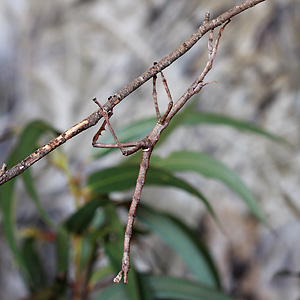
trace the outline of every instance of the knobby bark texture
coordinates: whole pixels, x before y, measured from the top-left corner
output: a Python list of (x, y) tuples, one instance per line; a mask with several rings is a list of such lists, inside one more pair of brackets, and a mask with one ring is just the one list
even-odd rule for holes
[[(205, 34), (209, 31), (223, 24), (230, 19), (240, 13), (266, 0), (247, 0), (239, 5), (235, 6), (211, 21), (205, 20), (193, 35), (174, 51), (165, 57), (126, 86), (117, 93), (108, 99), (108, 101), (103, 106), (106, 111), (111, 111), (116, 105), (150, 79), (158, 73), (166, 68), (193, 47), (201, 38)], [(9, 169), (8, 170), (4, 164), (0, 176), (0, 185), (1, 185), (24, 172), (28, 168), (36, 162), (67, 141), (85, 130), (97, 124), (102, 117), (101, 110), (98, 110), (82, 121), (72, 127), (40, 148), (16, 165)]]

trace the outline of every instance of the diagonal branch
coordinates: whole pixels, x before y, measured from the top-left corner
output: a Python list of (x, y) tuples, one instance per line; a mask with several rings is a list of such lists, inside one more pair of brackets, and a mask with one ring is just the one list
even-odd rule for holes
[[(203, 35), (226, 22), (236, 15), (266, 0), (247, 0), (242, 3), (233, 7), (213, 20), (209, 21), (206, 18), (202, 24), (191, 37), (170, 54), (161, 60), (156, 64), (126, 86), (117, 93), (108, 99), (104, 106), (105, 110), (109, 111), (134, 91), (158, 73), (169, 66), (175, 61), (189, 50), (200, 40)], [(75, 125), (34, 152), (19, 163), (10, 169), (2, 168), (0, 174), (0, 185), (1, 185), (24, 172), (28, 168), (36, 162), (64, 143), (68, 140), (87, 129), (97, 124), (97, 123), (102, 117), (101, 110), (98, 110), (82, 121)], [(171, 117), (174, 111), (171, 111), (169, 117)], [(173, 108), (174, 110), (177, 104)]]

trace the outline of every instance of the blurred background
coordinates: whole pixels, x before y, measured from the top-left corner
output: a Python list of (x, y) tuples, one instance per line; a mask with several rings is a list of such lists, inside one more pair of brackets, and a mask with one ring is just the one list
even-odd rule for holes
[[(207, 86), (201, 92), (196, 106), (199, 111), (219, 113), (253, 123), (287, 140), (292, 146), (286, 147), (260, 137), (235, 131), (229, 128), (204, 125), (179, 129), (171, 135), (167, 144), (158, 151), (163, 157), (175, 150), (196, 150), (210, 154), (234, 170), (252, 191), (273, 230), (266, 228), (251, 217), (245, 205), (228, 189), (215, 181), (190, 177), (190, 182), (199, 187), (211, 202), (228, 234), (222, 233), (200, 203), (192, 197), (173, 189), (163, 190), (151, 187), (144, 190), (142, 200), (160, 210), (172, 213), (199, 230), (206, 240), (217, 263), (225, 289), (232, 294), (243, 294), (245, 299), (300, 299), (299, 277), (273, 278), (281, 270), (300, 271), (300, 183), (300, 136), (299, 132), (300, 116), (300, 38), (300, 2), (295, 0), (268, 0), (235, 17), (224, 31), (213, 68), (205, 80), (218, 82)], [(63, 132), (98, 109), (91, 99), (95, 97), (103, 104), (107, 99), (185, 41), (201, 24), (206, 11), (210, 11), (212, 19), (242, 1), (194, 0), (98, 0), (55, 0), (49, 1), (1, 0), (0, 8), (0, 163), (4, 162), (15, 142), (14, 136), (29, 122), (40, 118)], [(75, 208), (64, 178), (47, 168), (47, 160), (41, 160), (33, 168), (43, 206), (55, 220), (60, 221), (70, 214)], [(174, 100), (178, 99), (202, 70), (207, 60), (207, 34), (190, 51), (164, 71)], [(114, 128), (118, 129), (133, 122), (155, 114), (152, 98), (152, 84), (150, 80), (116, 107), (112, 121)], [(116, 152), (100, 165), (88, 165), (91, 155), (100, 150), (91, 148), (91, 140), (97, 129), (92, 128), (67, 142), (62, 148), (67, 154), (71, 169), (75, 173), (112, 164), (112, 160), (123, 160), (120, 153)], [(25, 288), (0, 229), (0, 299), (23, 299), (26, 295)], [(20, 186), (17, 209), (18, 226), (38, 225), (39, 217), (32, 202), (23, 194)], [(181, 264), (165, 250), (165, 263), (173, 274), (181, 274)], [(168, 101), (162, 86), (158, 83), (158, 100), (163, 110)], [(43, 179), (38, 177), (43, 171)]]

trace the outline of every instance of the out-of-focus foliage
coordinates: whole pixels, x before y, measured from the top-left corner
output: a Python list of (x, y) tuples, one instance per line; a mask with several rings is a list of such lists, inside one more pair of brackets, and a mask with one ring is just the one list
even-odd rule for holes
[[(222, 291), (222, 280), (208, 248), (195, 231), (176, 217), (159, 212), (154, 208), (142, 203), (138, 210), (132, 243), (138, 247), (143, 239), (155, 234), (177, 255), (181, 257), (191, 279), (181, 278), (174, 278), (167, 273), (161, 273), (159, 277), (151, 269), (145, 272), (135, 268), (135, 258), (132, 253), (132, 267), (130, 271), (128, 285), (112, 284), (112, 279), (120, 268), (123, 248), (124, 220), (120, 216), (129, 209), (126, 195), (123, 201), (113, 201), (111, 196), (116, 192), (129, 190), (134, 187), (138, 169), (138, 162), (135, 158), (124, 164), (116, 165), (91, 172), (87, 177), (86, 183), (76, 181), (72, 176), (65, 154), (58, 150), (51, 158), (55, 164), (67, 177), (77, 210), (60, 224), (55, 224), (41, 205), (30, 169), (14, 180), (7, 183), (1, 187), (0, 195), (4, 232), (14, 258), (22, 273), (30, 295), (27, 299), (68, 299), (70, 294), (75, 299), (163, 299), (167, 298), (178, 299), (232, 299)], [(266, 222), (252, 194), (235, 173), (220, 162), (203, 153), (181, 151), (172, 153), (167, 159), (154, 156), (147, 176), (145, 186), (152, 185), (176, 188), (191, 194), (202, 201), (212, 216), (218, 221), (210, 202), (199, 189), (194, 187), (182, 176), (178, 177), (178, 173), (191, 171), (222, 182), (234, 191), (260, 221)], [(15, 183), (20, 179), (24, 181), (25, 187), (42, 219), (46, 225), (46, 229), (32, 228), (17, 230), (15, 211), (16, 206)], [(35, 149), (43, 135), (56, 133), (53, 128), (41, 121), (35, 121), (26, 126), (19, 137), (19, 141), (7, 161), (12, 166)], [(205, 118), (207, 123), (231, 125), (233, 128), (246, 130), (276, 140), (276, 137), (260, 129), (232, 119), (214, 116), (213, 118)], [(44, 243), (52, 244), (56, 254), (56, 276), (49, 278), (45, 263), (41, 258), (40, 245)], [(131, 125), (122, 130), (119, 138), (141, 138), (150, 128), (152, 122), (142, 121), (135, 124), (133, 134)], [(202, 124), (200, 113), (194, 113), (190, 122), (188, 113), (184, 121), (177, 124), (197, 124), (196, 114)], [(105, 159), (101, 156), (93, 161)], [(140, 258), (147, 261), (147, 256)]]
[[(229, 236), (220, 234), (220, 230), (202, 208), (202, 202), (179, 189), (146, 188), (142, 201), (152, 207), (159, 206), (159, 211), (170, 211), (195, 230), (200, 230), (220, 268), (220, 273), (226, 290), (246, 298), (281, 300), (299, 298), (299, 281), (289, 276), (272, 276), (283, 269), (283, 274), (298, 272), (300, 257), (297, 243), (299, 234), (299, 197), (300, 141), (299, 128), (300, 112), (299, 99), (300, 41), (298, 37), (300, 25), (300, 6), (298, 0), (267, 0), (261, 4), (234, 18), (223, 34), (217, 58), (209, 79), (219, 82), (207, 86), (201, 93), (197, 108), (210, 113), (196, 120), (203, 126), (190, 126), (194, 122), (191, 118), (182, 122), (190, 127), (175, 132), (176, 138), (169, 139), (167, 149), (164, 142), (154, 155), (161, 155), (160, 160), (170, 156), (172, 151), (203, 152), (212, 156), (238, 173), (259, 202), (261, 208), (266, 214), (274, 231), (268, 231), (250, 216), (250, 212), (233, 190), (214, 180), (203, 178), (198, 171), (172, 172), (174, 176), (185, 179), (204, 196), (215, 210)], [(96, 96), (101, 103), (160, 59), (175, 49), (198, 27), (208, 10), (213, 18), (239, 1), (186, 0), (147, 0), (143, 1), (105, 0), (91, 1), (75, 0), (61, 1), (19, 0), (0, 2), (0, 161), (8, 163), (7, 157), (15, 143), (14, 132), (19, 132), (30, 120), (41, 118), (62, 131), (97, 109), (91, 99)], [(116, 166), (101, 158), (89, 166), (85, 160), (90, 159), (90, 143), (93, 129), (65, 144), (56, 158), (48, 157), (34, 166), (27, 177), (7, 185), (5, 196), (15, 195), (15, 202), (1, 204), (8, 213), (0, 218), (3, 225), (0, 237), (0, 299), (25, 299), (26, 290), (3, 237), (4, 231), (10, 236), (9, 242), (22, 269), (23, 240), (35, 237), (33, 243), (26, 242), (26, 251), (32, 246), (32, 253), (42, 253), (40, 260), (46, 267), (46, 275), (53, 279), (57, 271), (61, 275), (44, 294), (55, 293), (65, 286), (64, 271), (73, 269), (70, 262), (73, 255), (68, 238), (71, 234), (57, 225), (64, 223), (74, 208), (79, 209), (89, 198), (82, 189), (87, 174)], [(175, 101), (200, 72), (207, 59), (207, 40), (205, 36), (192, 50), (164, 72)], [(144, 117), (149, 118), (154, 113), (150, 82), (119, 105), (112, 120), (116, 129)], [(239, 118), (261, 126), (288, 140), (295, 148), (278, 147), (264, 139), (242, 134), (229, 128), (224, 120), (228, 115)], [(153, 270), (158, 273), (187, 274), (178, 257), (173, 259), (172, 252), (162, 253), (167, 246), (150, 242), (148, 249), (154, 257), (161, 258), (164, 262), (153, 264), (149, 258), (142, 271)], [(92, 286), (113, 272), (111, 266), (97, 267), (92, 276)], [(211, 122), (215, 115), (223, 114), (223, 128), (207, 125), (208, 116)], [(99, 207), (90, 226), (104, 222), (105, 215)], [(158, 82), (158, 98), (161, 109), (168, 99), (163, 93), (163, 86)], [(137, 168), (139, 155), (125, 159)], [(55, 160), (65, 175), (48, 166)], [(31, 199), (38, 199), (40, 208), (36, 210), (28, 195), (31, 191)], [(132, 249), (145, 249), (138, 243), (144, 239), (137, 238)], [(124, 225), (126, 210), (117, 206)], [(123, 200), (118, 191), (108, 196), (113, 199)], [(135, 236), (148, 230), (137, 225)], [(48, 251), (50, 247), (50, 253), (57, 252), (57, 267)], [(86, 238), (84, 245), (85, 253), (92, 251)], [(105, 154), (105, 150), (95, 150), (94, 154), (99, 157)], [(55, 229), (49, 229), (46, 218), (56, 225)], [(103, 261), (105, 256), (101, 247), (98, 261)], [(85, 255), (79, 263), (84, 265), (89, 256)], [(119, 155), (115, 153), (106, 157), (114, 160)], [(145, 126), (142, 137), (148, 132)]]

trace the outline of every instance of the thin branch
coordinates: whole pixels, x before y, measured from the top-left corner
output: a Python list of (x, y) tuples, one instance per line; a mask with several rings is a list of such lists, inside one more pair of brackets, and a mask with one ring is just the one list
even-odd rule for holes
[[(126, 86), (108, 100), (103, 107), (104, 107), (106, 111), (110, 111), (125, 98), (142, 85), (158, 73), (169, 66), (175, 61), (189, 50), (201, 39), (201, 37), (209, 31), (223, 24), (236, 15), (266, 0), (247, 0), (242, 3), (232, 8), (209, 22), (207, 17), (203, 23), (191, 37), (173, 52), (161, 60), (156, 64)], [(24, 172), (28, 168), (36, 162), (67, 141), (85, 130), (97, 124), (97, 123), (102, 117), (101, 110), (98, 110), (85, 119), (55, 138), (45, 145), (38, 149), (15, 166), (0, 173), (0, 185), (1, 185)]]

